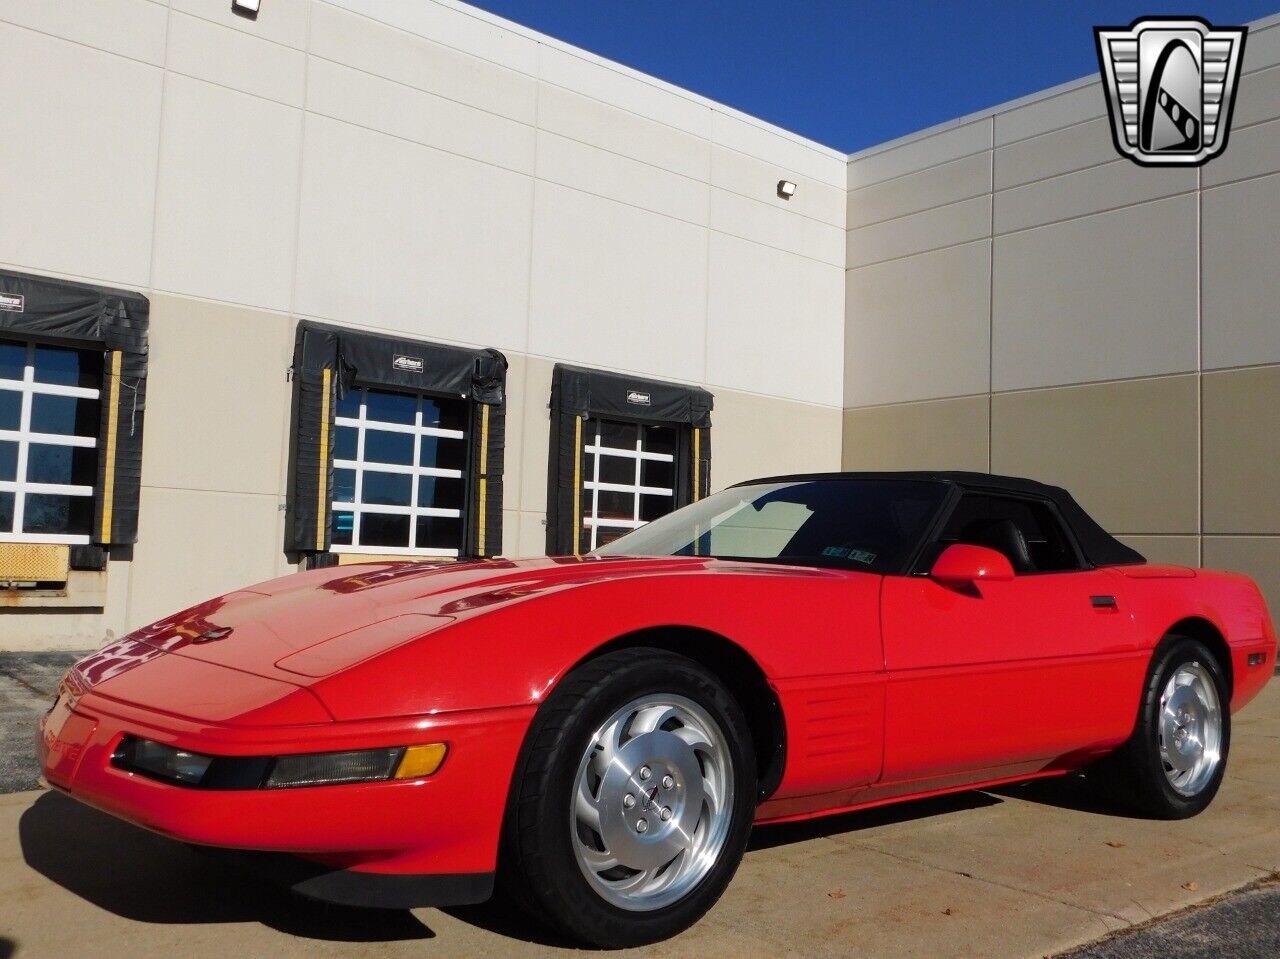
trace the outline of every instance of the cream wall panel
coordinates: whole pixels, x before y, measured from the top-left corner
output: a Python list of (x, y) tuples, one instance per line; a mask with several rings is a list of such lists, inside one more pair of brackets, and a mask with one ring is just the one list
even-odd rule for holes
[(1262, 28), (1250, 30), (1242, 64), (1243, 71), (1249, 72), (1266, 68), (1280, 63), (1280, 23), (1272, 23)]
[(159, 69), (13, 26), (0, 23), (0, 87), (4, 92), (4, 125), (9, 134), (0, 138), (0, 183), (6, 184), (0, 227), (0, 259), (31, 269), (75, 274), (128, 286), (148, 285), (162, 77)]
[(426, 37), (454, 48), (532, 76), (537, 74), (539, 44), (530, 37), (501, 26), (506, 22), (461, 3), (440, 3), (433, 0), (324, 0), (332, 4), (361, 14), (416, 35)]
[(850, 229), (884, 221), (983, 195), (991, 190), (991, 153), (986, 151), (877, 184), (866, 186), (848, 193), (847, 225)]
[[(994, 197), (994, 229), (996, 235), (1195, 190), (1198, 173), (1197, 169), (1155, 169), (1140, 167), (1126, 159), (1117, 159), (1106, 164), (1001, 191)], [(1184, 228), (1194, 230), (1194, 223), (1188, 223)]]
[(844, 231), (839, 227), (794, 214), (767, 201), (756, 200), (712, 187), (710, 201), (710, 224), (712, 229), (827, 263), (837, 268), (843, 266)]
[(159, 66), (164, 65), (166, 10), (164, 6), (141, 0), (0, 0), (0, 20), (86, 45), (101, 50)]
[(988, 392), (990, 242), (981, 241), (852, 270), (847, 273), (844, 405), (849, 407)]
[(1233, 130), (1230, 136), (1228, 149), (1212, 163), (1203, 168), (1203, 186), (1210, 187), (1225, 183), (1275, 173), (1280, 167), (1280, 120), (1273, 120), (1242, 129)]
[(132, 585), (129, 608), (129, 626), (135, 628), (215, 596), (274, 577), (277, 573), (277, 555), (282, 552), (278, 495), (219, 493), (143, 486), (139, 514), (139, 538), (134, 550)]
[(843, 414), (843, 437), (842, 468), (848, 470), (964, 470), (986, 472), (989, 464), (989, 397), (984, 395), (845, 410)]
[(845, 186), (845, 158), (831, 151), (805, 143), (794, 137), (717, 109), (713, 114), (711, 122), (711, 136), (714, 142), (746, 154), (777, 163), (801, 176), (809, 177), (836, 187)]
[[(711, 147), (711, 185), (743, 196), (763, 201), (789, 213), (808, 217), (839, 228), (844, 228), (845, 189), (814, 178), (800, 175), (776, 162), (766, 161), (713, 143)], [(789, 201), (777, 196), (777, 183), (782, 180), (789, 180), (797, 184), (796, 193)]]
[[(548, 485), (550, 420), (549, 407), (554, 363), (538, 357), (525, 357), (524, 362), (525, 372), (523, 386), (522, 415), (518, 426), (522, 435), (522, 461), (519, 474), (508, 472), (508, 485), (519, 485), (519, 506), (526, 512), (545, 513), (548, 501)], [(544, 539), (538, 538), (533, 556), (543, 553)], [(529, 542), (522, 538), (521, 547), (528, 550)]]
[(847, 169), (847, 187), (852, 190), (945, 163), (966, 156), (992, 148), (992, 119), (983, 118), (911, 139), (906, 142), (875, 149), (871, 152), (856, 155), (850, 159)]
[(994, 168), (994, 184), (997, 190), (1021, 185), (1117, 160), (1117, 154), (1113, 142), (1109, 118), (1103, 117), (1005, 145), (995, 151)]
[(532, 182), (525, 176), (311, 114), (307, 123), (295, 312), (358, 325), (380, 326), (420, 336), (502, 348), (521, 348), (525, 342)]
[(1280, 618), (1280, 537), (1260, 536), (1235, 537), (1205, 536), (1203, 546), (1204, 555), (1203, 562), (1204, 567), (1245, 573), (1254, 579), (1264, 595), (1273, 624)]
[[(993, 288), (993, 382), (997, 390), (1105, 380), (1189, 370), (1196, 368), (1197, 260), (1196, 197), (1172, 198), (999, 237), (995, 241)], [(1143, 241), (1158, 236), (1159, 243)]]
[(1200, 566), (1200, 538), (1195, 536), (1129, 536), (1116, 537), (1122, 542), (1141, 553), (1150, 563), (1160, 563), (1196, 567)]
[(1067, 488), (1103, 527), (1116, 534), (1196, 534), (1199, 498), (1197, 409), (1198, 383), (1195, 374), (993, 395), (992, 400), (992, 471), (1035, 479)]
[(171, 17), (168, 35), (168, 69), (292, 106), (302, 106), (305, 93), (305, 55), (302, 51), (261, 39), (248, 33), (231, 29), (201, 18), (175, 12)]
[[(150, 365), (143, 456), (143, 483), (149, 486), (229, 492), (275, 494), (282, 492), (281, 461), (286, 458), (281, 445), (290, 411), (291, 389), (284, 374), (291, 363), (295, 322), (285, 315), (162, 294), (151, 295)], [(197, 406), (192, 395), (198, 392), (201, 398)]]
[(545, 513), (526, 511), (521, 511), (518, 518), (519, 532), (519, 552), (511, 554), (514, 558), (541, 557), (546, 555), (546, 534)]
[[(1280, 115), (1280, 66), (1242, 75), (1239, 81), (1232, 118), (1232, 130), (1237, 131), (1246, 126), (1275, 118)], [(1246, 51), (1250, 50), (1256, 35), (1251, 34), (1246, 44)], [(1234, 133), (1230, 142), (1234, 142)]]
[(520, 546), (520, 514), (518, 510), (504, 508), (502, 515), (502, 531), (503, 543), (501, 555), (505, 557), (513, 557), (521, 555)]
[(188, 13), (259, 38), (299, 49), (306, 47), (308, 19), (310, 0), (271, 0), (264, 2), (257, 18), (252, 20), (233, 14), (230, 3), (223, 0), (169, 0), (173, 10)]
[(315, 57), (333, 61), (431, 93), (528, 124), (535, 122), (537, 89), (536, 79), (433, 41), (319, 1), (312, 8), (309, 52)]
[[(307, 105), (311, 112), (407, 139), (421, 144), (527, 174), (533, 171), (535, 144), (533, 127), (325, 60), (312, 59), (307, 78)], [(441, 192), (448, 192), (452, 187), (443, 183), (436, 185)]]
[(538, 120), (539, 128), (695, 179), (706, 180), (710, 174), (710, 145), (707, 140), (551, 84), (542, 84), (538, 94)]
[(660, 168), (545, 131), (537, 131), (537, 170), (539, 178), (640, 207), (654, 212), (700, 224), (707, 224), (710, 189), (705, 182), (666, 171)]
[(712, 111), (709, 105), (661, 86), (656, 82), (579, 53), (543, 44), (539, 52), (539, 76), (545, 82), (576, 91), (589, 91), (591, 97), (627, 111), (704, 138), (711, 136)]
[[(713, 233), (710, 242), (706, 380), (712, 384), (839, 407), (841, 400), (843, 270), (835, 267), (729, 236)], [(680, 343), (682, 339), (671, 339), (668, 348)]]
[(989, 236), (991, 225), (991, 196), (984, 195), (955, 203), (849, 231), (846, 263), (852, 269), (869, 264), (937, 249)]
[(1105, 99), (1099, 81), (1056, 94), (996, 115), (994, 121), (994, 138), (996, 147), (1105, 115), (1106, 111)]
[(536, 188), (530, 303), (529, 352), (550, 357), (572, 357), (576, 362), (689, 381), (703, 379), (707, 267), (705, 228), (541, 181)]
[(1203, 377), (1203, 474), (1204, 489), (1203, 526), (1205, 533), (1258, 534), (1280, 534), (1280, 365), (1257, 368), (1210, 373)]
[(293, 272), (302, 120), (300, 111), (180, 75), (168, 75), (156, 217), (155, 285), (158, 289), (281, 310), (289, 308)]
[(834, 471), (840, 469), (840, 410), (790, 402), (728, 390), (715, 390), (715, 407), (712, 414), (712, 445), (711, 490), (720, 490), (739, 482), (768, 476), (807, 472)]
[(1202, 195), (1202, 231), (1203, 363), (1206, 368), (1230, 367), (1280, 361), (1280, 271), (1277, 267), (1277, 238), (1280, 234), (1280, 176), (1274, 175), (1204, 191)]

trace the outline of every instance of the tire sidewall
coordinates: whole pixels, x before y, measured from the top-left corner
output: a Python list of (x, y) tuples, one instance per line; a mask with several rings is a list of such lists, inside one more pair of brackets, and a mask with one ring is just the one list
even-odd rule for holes
[[(1222, 668), (1217, 658), (1203, 643), (1189, 637), (1173, 636), (1156, 650), (1145, 689), (1135, 758), (1139, 764), (1143, 791), (1152, 803), (1156, 812), (1166, 818), (1184, 818), (1198, 814), (1212, 802), (1223, 780), (1229, 755), (1231, 734), (1230, 694)], [(1162, 693), (1173, 674), (1180, 666), (1197, 662), (1206, 669), (1212, 678), (1218, 695), (1222, 725), (1220, 759), (1213, 777), (1200, 792), (1193, 796), (1185, 796), (1174, 789), (1165, 772), (1159, 746), (1159, 729)]]
[[(572, 934), (603, 946), (634, 946), (669, 938), (693, 924), (718, 900), (736, 870), (749, 836), (754, 813), (756, 782), (755, 758), (741, 707), (719, 681), (696, 662), (655, 648), (645, 657), (628, 656), (564, 715), (557, 717), (554, 708), (563, 696), (580, 695), (568, 682), (550, 697), (535, 722), (545, 714), (554, 717), (551, 723), (531, 731), (530, 747), (550, 746), (553, 755), (542, 774), (516, 784), (526, 797), (535, 790), (533, 837), (541, 861), (535, 871), (516, 866), (532, 881), (534, 871), (542, 881), (526, 893), (552, 917), (572, 917), (572, 929), (563, 920), (557, 923)], [(609, 903), (598, 894), (581, 871), (571, 844), (571, 799), (581, 760), (594, 733), (614, 712), (639, 697), (665, 694), (684, 696), (704, 708), (722, 729), (734, 775), (734, 795), (729, 828), (714, 867), (681, 900), (654, 911), (630, 911)], [(521, 852), (529, 855), (527, 839)]]

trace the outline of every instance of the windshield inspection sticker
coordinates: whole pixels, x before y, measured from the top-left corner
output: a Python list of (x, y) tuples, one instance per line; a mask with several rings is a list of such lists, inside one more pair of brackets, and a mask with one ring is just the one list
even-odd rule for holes
[(822, 555), (834, 558), (847, 558), (864, 565), (869, 565), (873, 563), (877, 554), (867, 551), (841, 546), (832, 546), (822, 549)]

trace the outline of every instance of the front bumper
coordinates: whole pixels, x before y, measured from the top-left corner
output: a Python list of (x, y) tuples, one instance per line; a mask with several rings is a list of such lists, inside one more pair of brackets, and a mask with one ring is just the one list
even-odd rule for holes
[[(249, 857), (277, 872), (290, 856), (308, 860), (293, 867), (291, 885), (304, 895), (355, 905), (383, 905), (396, 908), (482, 901), (491, 892), (503, 812), (519, 748), (534, 711), (530, 706), (374, 721), (321, 723), (297, 726), (255, 727), (199, 723), (158, 713), (90, 691), (75, 699), (66, 689), (39, 724), (38, 747), (45, 777), (52, 786), (93, 807), (150, 830), (188, 843), (275, 855)], [(448, 759), (434, 775), (422, 779), (270, 790), (206, 790), (169, 784), (112, 766), (110, 757), (124, 735), (134, 735), (212, 755), (255, 756), (344, 750), (440, 741), (449, 743)]]

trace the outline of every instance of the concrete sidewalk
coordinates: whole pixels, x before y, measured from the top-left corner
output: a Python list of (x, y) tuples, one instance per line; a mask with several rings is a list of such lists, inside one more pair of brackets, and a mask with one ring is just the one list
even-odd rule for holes
[[(1051, 780), (991, 793), (971, 793), (797, 825), (758, 829), (742, 869), (722, 901), (702, 923), (678, 939), (637, 952), (651, 959), (667, 956), (1029, 957), (1055, 954), (1280, 871), (1280, 684), (1274, 684), (1238, 718), (1227, 781), (1211, 810), (1188, 822), (1166, 823), (1130, 819), (1096, 807), (1074, 780)], [(328, 907), (295, 899), (247, 875), (212, 869), (198, 853), (79, 806), (59, 795), (30, 791), (0, 798), (0, 957), (137, 957), (314, 956), (441, 957), (544, 956), (567, 954), (557, 942), (522, 919), (495, 907), (379, 913)]]

